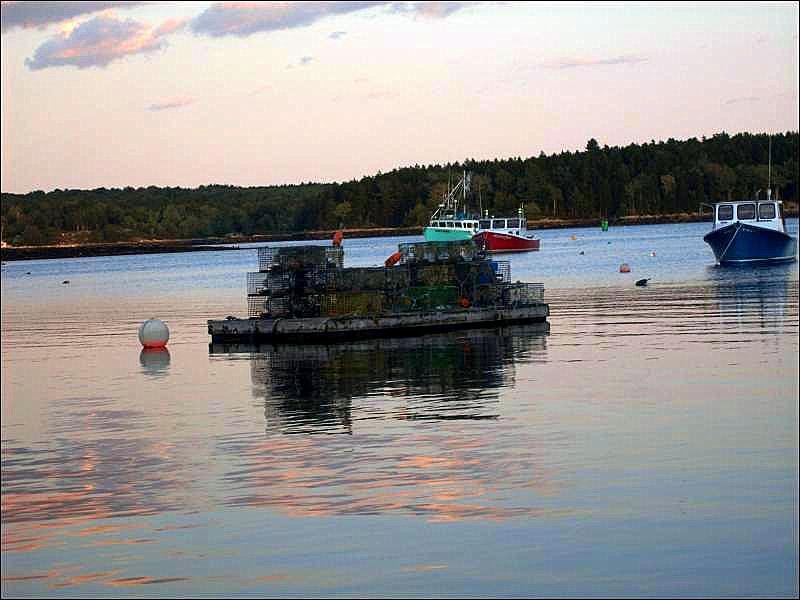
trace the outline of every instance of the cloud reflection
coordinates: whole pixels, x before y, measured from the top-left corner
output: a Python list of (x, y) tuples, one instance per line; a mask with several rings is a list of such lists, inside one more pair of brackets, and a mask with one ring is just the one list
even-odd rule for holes
[[(121, 517), (145, 517), (185, 510), (188, 504), (187, 457), (176, 445), (157, 438), (146, 437), (144, 428), (151, 422), (143, 411), (131, 409), (115, 409), (107, 398), (65, 398), (51, 413), (50, 439), (35, 447), (26, 446), (13, 440), (4, 440), (2, 451), (2, 546), (4, 554), (30, 553), (61, 546), (70, 548), (149, 544), (156, 540), (143, 535), (141, 520), (136, 526), (124, 521), (108, 522)], [(61, 568), (47, 574), (48, 585), (71, 586), (107, 578), (105, 573), (72, 573), (67, 576)]]

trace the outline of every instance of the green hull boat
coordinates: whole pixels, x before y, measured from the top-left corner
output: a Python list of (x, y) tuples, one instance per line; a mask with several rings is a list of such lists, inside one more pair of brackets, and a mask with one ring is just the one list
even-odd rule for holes
[(426, 241), (439, 242), (445, 242), (467, 240), (472, 239), (473, 231), (470, 229), (452, 229), (444, 227), (434, 227), (428, 226), (423, 229), (423, 234)]

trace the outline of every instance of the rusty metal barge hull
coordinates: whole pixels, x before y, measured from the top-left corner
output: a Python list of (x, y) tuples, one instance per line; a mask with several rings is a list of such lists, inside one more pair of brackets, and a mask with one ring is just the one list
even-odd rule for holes
[(303, 318), (264, 318), (208, 320), (208, 331), (213, 343), (243, 343), (266, 342), (307, 343), (422, 334), (434, 332), (481, 327), (494, 327), (516, 324), (545, 322), (549, 312), (549, 305), (542, 303), (523, 307), (505, 308), (476, 308), (453, 311), (441, 311), (418, 313), (401, 313), (379, 316), (323, 317)]

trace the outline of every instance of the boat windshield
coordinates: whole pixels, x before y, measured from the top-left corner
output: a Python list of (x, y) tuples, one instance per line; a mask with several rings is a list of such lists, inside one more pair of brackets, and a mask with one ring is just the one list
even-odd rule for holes
[(479, 223), (479, 228), (482, 229), (491, 229), (491, 221), (487, 219), (488, 220), (480, 220)]
[(745, 203), (737, 206), (737, 219), (742, 220), (751, 220), (755, 218), (755, 203)]
[(492, 223), (492, 228), (495, 229), (503, 229), (506, 227), (506, 223), (505, 219), (494, 219)]
[(508, 222), (508, 228), (513, 228), (515, 229), (520, 227), (520, 220), (518, 219), (509, 219)]
[(758, 205), (758, 220), (772, 220), (776, 218), (776, 213), (775, 204), (771, 203), (762, 203)]
[(456, 221), (458, 222), (455, 222), (455, 227), (458, 228), (462, 228), (462, 223), (460, 221)]
[(727, 204), (718, 206), (717, 215), (717, 221), (729, 221), (733, 219), (733, 206)]

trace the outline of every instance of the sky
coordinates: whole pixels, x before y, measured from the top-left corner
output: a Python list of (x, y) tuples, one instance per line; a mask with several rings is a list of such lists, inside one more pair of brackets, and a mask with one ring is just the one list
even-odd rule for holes
[(591, 137), (610, 146), (742, 132), (798, 131), (798, 3), (302, 2), (2, 2), (2, 191), (21, 193), (37, 190), (224, 184), (249, 186), (349, 180), (406, 166), (580, 151)]

